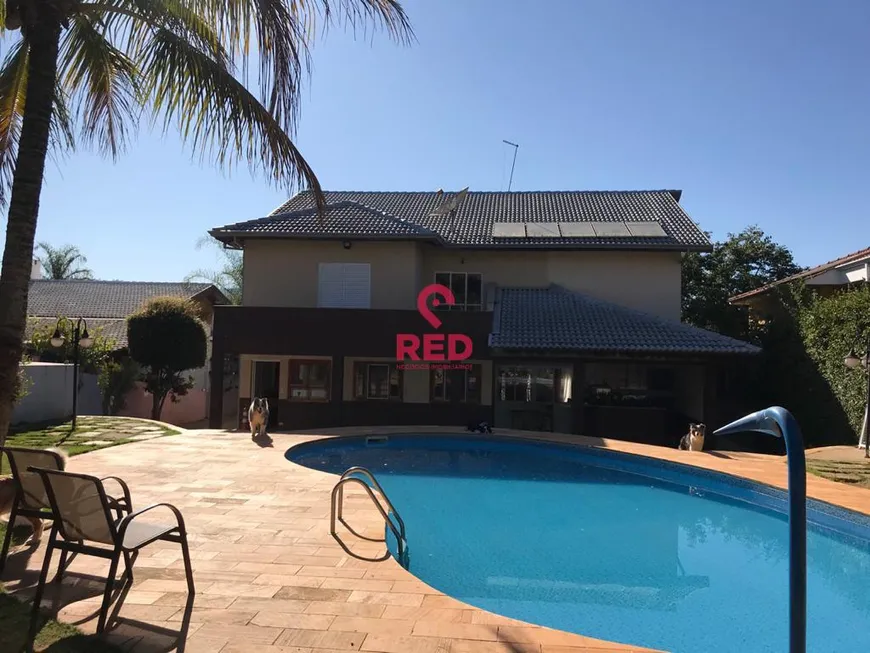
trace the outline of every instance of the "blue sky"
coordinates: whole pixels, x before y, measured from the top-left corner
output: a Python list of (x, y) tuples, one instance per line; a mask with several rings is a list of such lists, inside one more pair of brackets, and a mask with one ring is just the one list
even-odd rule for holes
[[(336, 29), (314, 46), (314, 74), (304, 93), (298, 144), (327, 190), (505, 189), (512, 153), (502, 138), (520, 143), (513, 190), (682, 188), (684, 208), (717, 239), (755, 223), (793, 251), (799, 264), (814, 265), (870, 245), (866, 191), (870, 175), (870, 3), (863, 0), (730, 0), (726, 2), (687, 0), (405, 0), (419, 43), (399, 47), (380, 34), (366, 41)], [(36, 239), (79, 245), (99, 279), (178, 280), (197, 267), (214, 265), (215, 253), (195, 250), (195, 241), (211, 227), (266, 215), (288, 195), (240, 168), (230, 176), (191, 160), (176, 136), (142, 131), (117, 164), (83, 151), (49, 167)]]

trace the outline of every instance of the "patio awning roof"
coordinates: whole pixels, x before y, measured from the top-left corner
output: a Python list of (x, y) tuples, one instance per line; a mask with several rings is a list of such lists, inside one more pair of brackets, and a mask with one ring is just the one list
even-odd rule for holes
[(493, 332), (490, 337), (490, 346), (494, 349), (508, 350), (635, 354), (756, 354), (761, 352), (759, 347), (723, 335), (628, 308), (554, 285), (546, 288), (502, 288), (498, 292), (494, 308)]

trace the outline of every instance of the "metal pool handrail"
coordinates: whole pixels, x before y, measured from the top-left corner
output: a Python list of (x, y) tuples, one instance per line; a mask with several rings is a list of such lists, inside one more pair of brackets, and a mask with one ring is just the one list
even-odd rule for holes
[[(369, 541), (386, 543), (386, 539), (372, 538), (363, 535), (355, 531), (343, 518), (343, 488), (345, 484), (352, 482), (362, 486), (370, 498), (397, 540), (399, 561), (404, 560), (407, 546), (405, 525), (403, 520), (380, 484), (369, 470), (355, 465), (344, 472), (333, 489), (331, 499), (330, 535), (346, 550), (344, 543), (337, 537), (336, 522), (340, 522), (356, 537)], [(389, 512), (386, 511), (372, 490), (372, 486), (379, 492)], [(371, 486), (363, 480), (357, 476), (363, 476), (370, 482)], [(390, 517), (390, 512), (395, 518), (396, 524)], [(388, 551), (382, 559), (389, 557)]]
[(716, 430), (713, 434), (729, 434), (747, 431), (762, 432), (785, 440), (787, 458), (789, 526), (789, 653), (806, 653), (806, 538), (807, 523), (806, 506), (806, 460), (801, 430), (794, 416), (787, 410), (777, 405), (748, 415)]

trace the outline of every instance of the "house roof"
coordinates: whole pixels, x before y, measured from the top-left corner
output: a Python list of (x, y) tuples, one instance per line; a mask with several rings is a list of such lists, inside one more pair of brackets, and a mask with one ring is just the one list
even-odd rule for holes
[(89, 329), (94, 330), (101, 327), (103, 335), (117, 341), (119, 347), (126, 347), (126, 318), (140, 308), (145, 301), (154, 297), (169, 296), (188, 298), (208, 297), (216, 305), (230, 302), (213, 284), (177, 282), (143, 282), (88, 280), (59, 280), (35, 279), (30, 282), (27, 314), (30, 319), (28, 324), (27, 337), (31, 336), (34, 329), (45, 324), (54, 324), (58, 316), (82, 317), (87, 320)]
[(870, 248), (866, 248), (847, 255), (782, 279), (753, 290), (729, 298), (729, 303), (738, 304), (742, 303), (746, 300), (765, 294), (775, 287), (785, 284), (800, 280), (807, 280), (820, 275), (828, 271), (844, 265), (858, 261), (865, 258), (870, 258)]
[(325, 192), (327, 207), (325, 219), (318, 219), (311, 191), (299, 193), (266, 217), (219, 227), (209, 233), (229, 245), (248, 238), (415, 239), (430, 240), (448, 247), (480, 247), (506, 249), (657, 249), (707, 251), (711, 246), (706, 236), (679, 205), (681, 191), (652, 190), (648, 191), (589, 191), (469, 192), (452, 215), (437, 215), (432, 212), (453, 194), (443, 195), (433, 192)]
[(556, 286), (545, 288), (501, 288), (497, 297), (490, 346), (495, 349), (650, 354), (660, 353), (703, 354), (758, 354), (761, 350), (757, 347), (726, 336), (631, 309)]

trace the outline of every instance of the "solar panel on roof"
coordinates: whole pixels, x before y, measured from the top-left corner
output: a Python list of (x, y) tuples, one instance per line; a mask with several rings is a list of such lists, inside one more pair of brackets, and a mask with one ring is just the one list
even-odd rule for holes
[(623, 222), (596, 222), (591, 224), (597, 237), (629, 237), (632, 235), (626, 226)]
[(627, 222), (625, 223), (632, 235), (638, 237), (666, 237), (667, 235), (659, 222), (646, 221), (648, 222)]
[(528, 237), (533, 238), (558, 238), (561, 236), (558, 223), (526, 223), (526, 229)]
[(595, 237), (595, 232), (590, 222), (573, 222), (569, 223), (563, 222), (558, 224), (559, 226), (563, 237), (581, 237), (579, 238)]
[(492, 238), (526, 238), (526, 229), (524, 223), (511, 223), (497, 222), (492, 225)]

